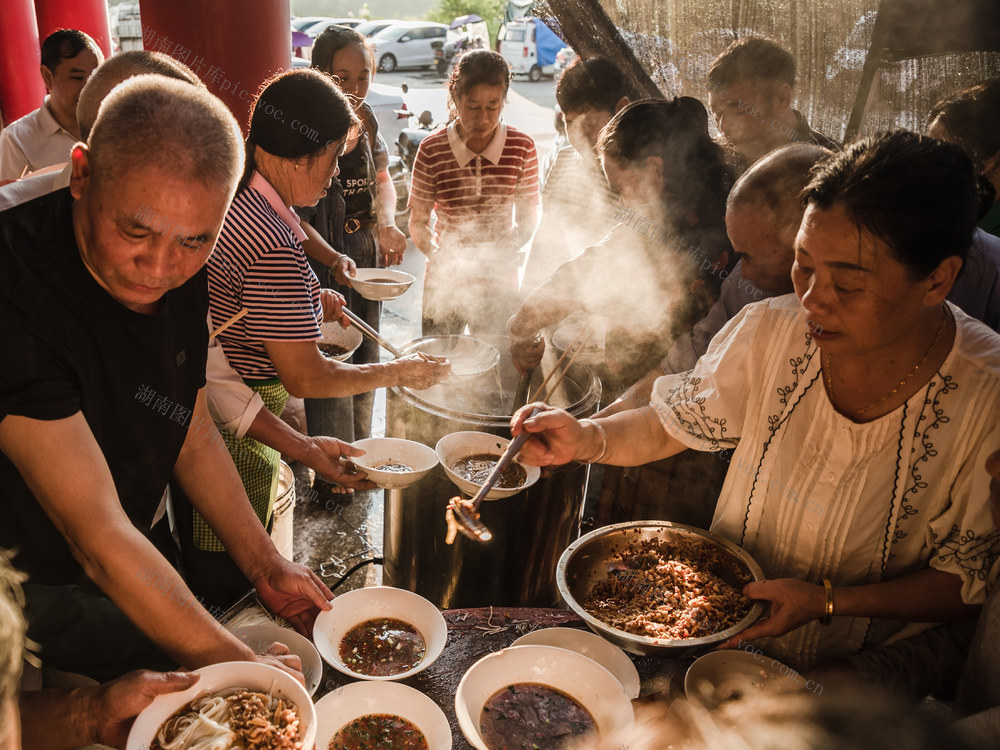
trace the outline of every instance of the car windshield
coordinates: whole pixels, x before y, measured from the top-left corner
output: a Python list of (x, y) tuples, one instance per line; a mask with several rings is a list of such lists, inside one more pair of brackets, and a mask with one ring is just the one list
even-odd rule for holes
[(380, 38), (397, 38), (410, 29), (397, 26), (388, 26), (377, 33), (373, 36)]
[(504, 37), (504, 41), (517, 42), (523, 42), (525, 39), (525, 29), (522, 27), (509, 28), (506, 31)]
[(365, 23), (358, 26), (356, 30), (363, 35), (370, 36), (377, 34), (389, 26), (389, 23), (373, 22)]

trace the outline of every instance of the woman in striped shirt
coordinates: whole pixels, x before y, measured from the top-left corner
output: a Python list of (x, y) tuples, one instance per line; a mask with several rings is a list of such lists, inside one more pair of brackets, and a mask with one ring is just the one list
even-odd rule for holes
[[(425, 279), (423, 313), (423, 334), (459, 334), (468, 323), (470, 333), (503, 333), (506, 321), (516, 306), (521, 249), (536, 227), (539, 190), (537, 156), (532, 138), (499, 120), (509, 86), (510, 71), (502, 56), (489, 50), (472, 50), (462, 55), (449, 82), (450, 100), (457, 117), (447, 126), (424, 138), (414, 163), (410, 197), (411, 216), (409, 227), (414, 244), (429, 258)], [(437, 222), (431, 230), (432, 210), (436, 214)]]
[[(314, 70), (294, 70), (279, 75), (264, 87), (254, 106), (246, 148), (246, 168), (209, 263), (209, 289), (212, 318), (218, 325), (245, 309), (247, 313), (218, 337), (231, 365), (274, 414), (280, 414), (289, 396), (320, 398), (342, 397), (397, 384), (419, 389), (433, 385), (447, 374), (449, 366), (409, 357), (382, 364), (350, 365), (323, 357), (316, 345), (323, 319), (339, 318), (343, 297), (332, 291), (322, 289), (307, 260), (302, 243), (311, 241), (289, 206), (312, 206), (324, 196), (338, 170), (338, 158), (359, 123), (348, 100), (328, 76)], [(236, 439), (223, 433), (254, 509), (265, 527), (270, 523), (277, 484), (278, 452), (251, 438)], [(219, 598), (243, 592), (247, 585), (238, 570), (230, 577), (221, 571), (229, 557), (219, 554), (223, 547), (200, 517), (194, 516), (191, 538), (195, 552), (186, 556), (186, 565), (197, 568), (197, 579)], [(328, 247), (329, 263), (348, 273), (354, 264)]]

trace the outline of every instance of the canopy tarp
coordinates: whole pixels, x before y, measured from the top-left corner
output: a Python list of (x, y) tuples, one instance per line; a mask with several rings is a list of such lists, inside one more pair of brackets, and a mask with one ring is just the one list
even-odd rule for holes
[[(862, 75), (874, 38), (877, 17), (883, 10), (883, 24), (894, 32), (880, 45), (886, 49), (866, 71), (870, 76), (870, 102), (860, 126), (861, 133), (895, 127), (923, 130), (928, 109), (939, 99), (977, 81), (1000, 76), (999, 0), (865, 0), (536, 0), (533, 13), (540, 18), (555, 16), (565, 37), (581, 56), (606, 55), (627, 70), (634, 81), (646, 80), (666, 96), (686, 94), (708, 101), (707, 71), (713, 60), (732, 40), (753, 34), (770, 37), (790, 51), (797, 60), (796, 106), (815, 129), (837, 140), (843, 139), (851, 112), (863, 89)], [(629, 60), (635, 60), (641, 74), (631, 71)]]

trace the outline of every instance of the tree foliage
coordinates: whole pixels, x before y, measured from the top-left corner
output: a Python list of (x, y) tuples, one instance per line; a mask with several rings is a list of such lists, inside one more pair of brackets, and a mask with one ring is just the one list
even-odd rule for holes
[(439, 0), (426, 15), (427, 20), (448, 24), (455, 18), (469, 14), (480, 15), (486, 22), (489, 30), (490, 38), (487, 42), (491, 47), (496, 37), (507, 4), (506, 0)]

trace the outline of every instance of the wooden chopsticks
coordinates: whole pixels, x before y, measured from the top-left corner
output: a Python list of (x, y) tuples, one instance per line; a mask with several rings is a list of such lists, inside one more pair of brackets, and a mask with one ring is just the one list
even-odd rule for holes
[(210, 333), (209, 340), (216, 338), (219, 334), (227, 329), (248, 314), (248, 308), (244, 308)]
[(402, 352), (383, 337), (362, 319), (356, 314), (344, 306), (342, 312), (350, 321), (353, 325), (370, 338), (391, 353), (394, 357), (399, 358), (403, 356)]
[[(585, 347), (595, 332), (595, 328), (588, 325), (582, 328), (574, 340), (558, 360), (553, 368), (528, 400), (529, 403), (536, 401), (549, 381), (558, 372), (558, 377), (545, 394), (541, 401), (547, 402), (558, 387), (576, 358)], [(560, 372), (560, 364), (572, 353), (569, 360)]]

